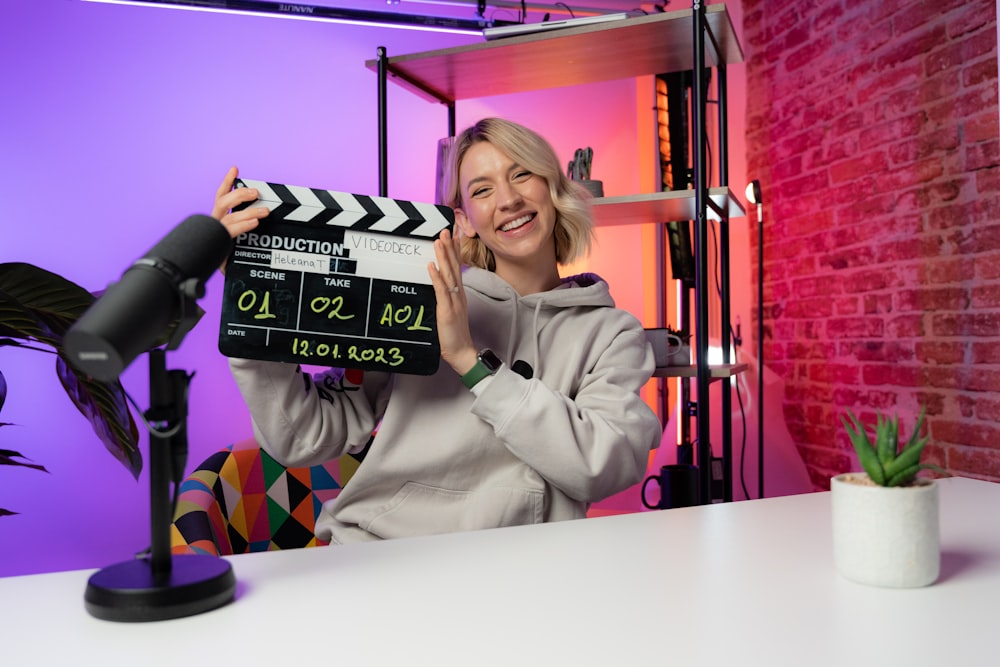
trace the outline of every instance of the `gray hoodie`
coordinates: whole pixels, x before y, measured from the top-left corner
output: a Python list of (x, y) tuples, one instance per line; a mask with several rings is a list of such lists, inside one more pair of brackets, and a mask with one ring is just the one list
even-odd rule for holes
[(251, 413), (258, 442), (285, 465), (312, 465), (362, 448), (379, 427), (363, 463), (337, 498), (327, 503), (317, 522), (317, 535), (332, 544), (583, 518), (590, 504), (638, 483), (646, 471), (648, 452), (660, 442), (661, 425), (637, 392), (650, 378), (655, 364), (641, 324), (632, 315), (615, 307), (605, 282), (591, 273), (569, 278), (554, 290), (522, 297), (496, 274), (471, 267), (463, 273), (473, 339), (479, 347), (491, 347), (506, 363), (471, 392), (446, 363), (430, 376), (365, 372), (360, 384), (351, 383), (338, 368), (310, 377), (291, 364), (231, 359), (230, 367)]

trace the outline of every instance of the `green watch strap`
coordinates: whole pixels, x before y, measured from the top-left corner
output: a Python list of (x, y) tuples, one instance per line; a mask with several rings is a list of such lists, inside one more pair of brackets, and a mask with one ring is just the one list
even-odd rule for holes
[(481, 360), (477, 359), (476, 364), (466, 373), (461, 378), (461, 380), (468, 389), (471, 389), (483, 379), (492, 374), (492, 373)]
[(467, 388), (471, 389), (486, 377), (493, 374), (499, 369), (502, 363), (493, 351), (487, 348), (479, 352), (476, 363), (470, 370), (461, 377), (462, 382)]

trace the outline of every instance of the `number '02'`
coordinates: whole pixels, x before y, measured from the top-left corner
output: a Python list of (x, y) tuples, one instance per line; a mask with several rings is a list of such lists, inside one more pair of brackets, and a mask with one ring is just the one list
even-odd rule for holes
[(329, 309), (327, 316), (329, 320), (334, 318), (342, 320), (352, 319), (354, 314), (345, 315), (341, 315), (340, 312), (344, 305), (344, 300), (343, 296), (337, 296), (332, 298), (320, 296), (313, 299), (310, 303), (310, 307), (314, 313), (320, 314)]
[[(237, 302), (237, 306), (240, 311), (247, 312), (251, 310), (256, 306), (257, 300), (257, 293), (252, 290), (247, 290), (241, 294)], [(254, 319), (269, 319), (277, 317), (270, 312), (270, 307), (269, 302), (270, 292), (265, 291), (258, 310), (254, 315)]]

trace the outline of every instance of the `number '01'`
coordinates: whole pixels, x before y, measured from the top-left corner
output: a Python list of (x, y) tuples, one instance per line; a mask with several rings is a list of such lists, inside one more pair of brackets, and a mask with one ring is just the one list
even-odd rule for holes
[[(237, 302), (237, 306), (240, 311), (247, 312), (255, 308), (257, 301), (257, 293), (252, 290), (247, 290), (241, 294)], [(277, 317), (270, 312), (270, 292), (265, 291), (261, 300), (260, 307), (254, 315), (254, 319), (269, 319)]]

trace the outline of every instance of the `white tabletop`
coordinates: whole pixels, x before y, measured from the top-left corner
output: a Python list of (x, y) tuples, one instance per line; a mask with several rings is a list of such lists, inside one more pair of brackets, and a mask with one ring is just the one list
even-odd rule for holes
[(239, 582), (236, 602), (217, 610), (188, 618), (152, 623), (116, 623), (94, 619), (84, 611), (83, 594), (90, 570), (0, 579), (0, 658), (5, 665), (58, 665), (90, 659), (107, 666), (210, 664), (228, 657), (234, 664), (429, 665), (824, 665), (999, 665), (1000, 612), (1000, 485), (965, 479), (942, 480), (942, 576), (936, 585), (921, 589), (879, 589), (848, 582), (834, 573), (828, 493), (823, 493), (368, 544), (243, 555), (230, 558)]

